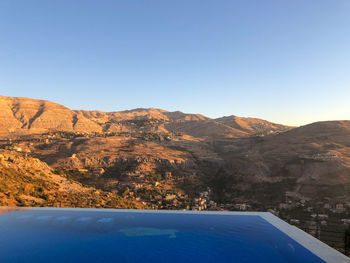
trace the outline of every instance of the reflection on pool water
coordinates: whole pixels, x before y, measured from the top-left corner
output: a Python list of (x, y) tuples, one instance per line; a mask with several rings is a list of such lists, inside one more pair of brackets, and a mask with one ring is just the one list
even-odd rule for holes
[(228, 215), (189, 213), (171, 213), (115, 211), (67, 209), (34, 209), (4, 213), (0, 215), (0, 262), (148, 262), (292, 262), (325, 262), (258, 215)]

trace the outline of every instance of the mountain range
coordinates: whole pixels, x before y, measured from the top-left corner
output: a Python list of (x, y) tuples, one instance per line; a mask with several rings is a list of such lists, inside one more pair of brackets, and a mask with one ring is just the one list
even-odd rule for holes
[(204, 138), (213, 137), (220, 137), (233, 138), (258, 134), (264, 134), (284, 131), (290, 129), (290, 127), (269, 122), (264, 120), (252, 118), (243, 118), (235, 116), (230, 116), (216, 119), (212, 119), (199, 114), (186, 114), (179, 111), (173, 112), (169, 112), (165, 110), (151, 108), (147, 109), (141, 108), (127, 111), (115, 112), (72, 110), (59, 104), (48, 101), (23, 98), (8, 97), (0, 96), (0, 131), (2, 134), (19, 133), (41, 133), (51, 131), (101, 132), (126, 132), (134, 130), (132, 125), (128, 125), (128, 121), (143, 120), (156, 120), (161, 121), (154, 131), (165, 132), (172, 132), (176, 131), (185, 133), (192, 136)]
[[(42, 173), (48, 180), (53, 173), (83, 187), (92, 188), (103, 193), (117, 194), (119, 199), (128, 198), (136, 205), (154, 205), (155, 196), (177, 193), (181, 196), (195, 196), (209, 187), (212, 199), (220, 203), (230, 203), (245, 202), (267, 207), (283, 202), (286, 191), (307, 200), (322, 200), (326, 198), (350, 201), (350, 121), (336, 121), (318, 122), (299, 127), (291, 127), (255, 118), (245, 118), (232, 115), (214, 119), (198, 114), (186, 114), (179, 111), (173, 112), (154, 108), (112, 112), (74, 110), (50, 101), (0, 96), (0, 129), (2, 156), (7, 156), (7, 161), (13, 154), (18, 159), (33, 158), (48, 168)], [(3, 175), (12, 171), (11, 185), (0, 176), (0, 183), (5, 183), (9, 189), (14, 189), (18, 178), (13, 175), (26, 173), (26, 181), (34, 171), (29, 172), (25, 170), (31, 162), (24, 165), (22, 161), (9, 164), (2, 160), (0, 167)], [(47, 204), (46, 199), (31, 195), (36, 191), (30, 190), (8, 199), (11, 204), (23, 204)], [(173, 177), (181, 179), (170, 182), (160, 180), (160, 185), (152, 188), (148, 179), (158, 174), (162, 175), (172, 173)], [(130, 190), (136, 184), (144, 185), (134, 192), (140, 193), (140, 199), (124, 194), (126, 187)], [(110, 201), (104, 199), (103, 205), (107, 207)], [(5, 197), (5, 185), (0, 190)], [(49, 194), (56, 191), (43, 189)], [(23, 185), (22, 181), (17, 183)]]

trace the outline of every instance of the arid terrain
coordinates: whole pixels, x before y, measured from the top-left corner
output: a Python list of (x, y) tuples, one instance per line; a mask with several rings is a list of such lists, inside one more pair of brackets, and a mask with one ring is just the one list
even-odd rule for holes
[[(230, 116), (214, 119), (198, 114), (188, 114), (151, 108), (112, 112), (73, 110), (52, 102), (32, 99), (0, 96), (0, 205), (37, 206), (112, 207), (152, 208), (156, 209), (233, 210), (268, 210), (289, 220), (302, 220), (307, 228), (318, 222), (318, 214), (334, 215), (336, 221), (348, 217), (350, 201), (350, 121), (337, 121), (319, 122), (299, 127), (289, 127), (259, 119)], [(305, 219), (315, 212), (316, 218)]]
[[(211, 119), (199, 114), (185, 114), (181, 112), (170, 112), (158, 109), (138, 109), (120, 112), (74, 111), (53, 102), (23, 98), (0, 97), (0, 131), (4, 154), (20, 155), (24, 158), (33, 157), (61, 176), (67, 176), (74, 180), (107, 192), (119, 193), (126, 188), (133, 188), (132, 183), (140, 184), (140, 177), (144, 178), (160, 176), (157, 188), (150, 186), (151, 190), (164, 188), (164, 191), (179, 191), (186, 195), (194, 196), (205, 190), (213, 184), (213, 195), (220, 199), (229, 194), (223, 189), (216, 189), (216, 173), (223, 169), (226, 177), (232, 172), (232, 160), (238, 157), (231, 156), (233, 148), (241, 149), (242, 139), (245, 145), (255, 145), (255, 140), (270, 135), (281, 133), (292, 128), (258, 119), (231, 116), (218, 119)], [(22, 204), (26, 204), (38, 199), (23, 195)], [(242, 177), (250, 182), (252, 175), (232, 175), (232, 179)], [(150, 200), (139, 198), (145, 203), (154, 205)], [(148, 187), (138, 187), (144, 190)], [(165, 174), (172, 175), (165, 178)], [(162, 183), (162, 179), (169, 179)]]

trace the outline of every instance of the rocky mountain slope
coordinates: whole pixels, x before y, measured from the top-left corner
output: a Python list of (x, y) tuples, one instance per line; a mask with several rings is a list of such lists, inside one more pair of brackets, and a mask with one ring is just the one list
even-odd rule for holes
[(59, 174), (45, 163), (35, 158), (30, 157), (26, 154), (7, 150), (0, 150), (0, 206), (56, 206), (79, 207), (109, 207), (132, 208), (144, 208), (145, 206), (139, 203), (129, 201), (115, 194), (103, 192), (91, 187), (84, 186), (80, 183), (70, 179), (63, 173)]
[(84, 132), (101, 131), (102, 129), (98, 124), (86, 118), (81, 114), (75, 112), (61, 105), (48, 101), (23, 98), (6, 97), (0, 96), (0, 133), (7, 134), (12, 132), (19, 133), (29, 133), (27, 132), (38, 133), (45, 132), (51, 130), (79, 131)]

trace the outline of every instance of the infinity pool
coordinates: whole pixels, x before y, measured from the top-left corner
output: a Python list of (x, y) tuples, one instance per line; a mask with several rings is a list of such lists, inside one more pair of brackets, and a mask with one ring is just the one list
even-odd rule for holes
[[(94, 209), (40, 209), (4, 210), (0, 217), (0, 262), (108, 262), (248, 262), (326, 262), (269, 222), (268, 218), (275, 218), (269, 213), (216, 213), (149, 211), (110, 210)], [(339, 262), (347, 262), (345, 257), (329, 248), (331, 252), (338, 256)]]

